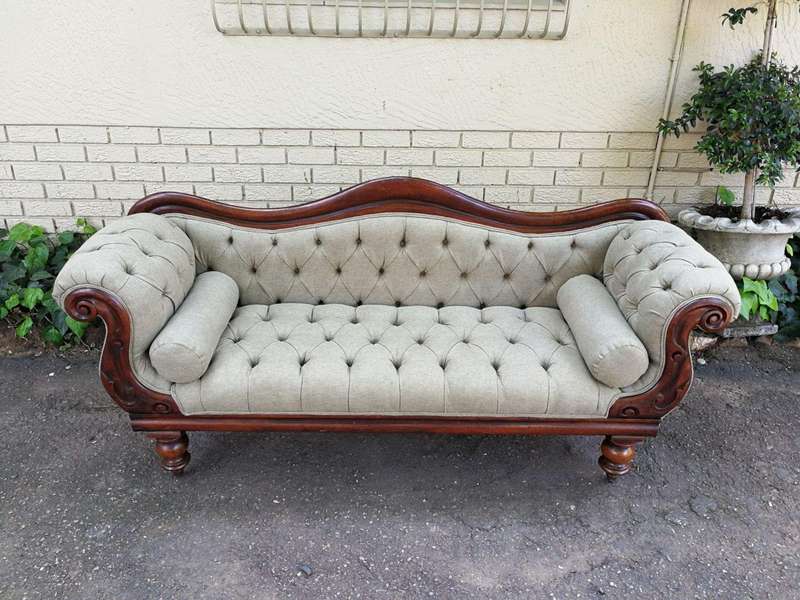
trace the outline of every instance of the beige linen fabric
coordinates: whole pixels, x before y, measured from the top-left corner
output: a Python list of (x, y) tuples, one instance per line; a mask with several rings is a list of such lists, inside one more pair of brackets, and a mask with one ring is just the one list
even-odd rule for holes
[(622, 314), (615, 300), (601, 281), (589, 275), (579, 275), (566, 282), (560, 289), (557, 296), (558, 306), (576, 341), (583, 359), (594, 377), (610, 387), (622, 387), (633, 384), (644, 374), (649, 365), (648, 353)]
[(626, 225), (622, 221), (576, 231), (550, 234), (521, 234), (437, 217), (400, 214), (384, 214), (281, 230), (256, 230), (176, 214), (168, 217), (183, 229), (194, 245), (198, 271), (219, 270), (232, 277), (240, 287), (241, 305), (287, 302), (314, 304), (378, 304), (394, 306), (472, 306), (555, 307), (558, 288), (571, 277), (584, 273), (601, 275), (606, 251), (614, 236)]
[(625, 391), (635, 393), (647, 388), (655, 382), (663, 367), (663, 341), (670, 318), (678, 307), (696, 298), (708, 296), (719, 298), (729, 303), (735, 318), (740, 308), (740, 297), (735, 283), (720, 262), (681, 229), (669, 223), (657, 221), (643, 221), (627, 224), (611, 243), (604, 261), (604, 282), (619, 305), (624, 316), (648, 351), (651, 364), (644, 376)]
[(595, 380), (586, 368), (570, 331), (557, 309), (541, 307), (528, 308), (492, 307), (481, 310), (469, 307), (414, 307), (322, 305), (286, 303), (270, 305), (247, 305), (238, 309), (221, 339), (208, 371), (197, 381), (173, 386), (173, 394), (184, 414), (233, 413), (385, 414), (597, 417), (606, 414), (611, 399), (619, 392)]
[(132, 327), (131, 361), (137, 376), (147, 386), (160, 391), (169, 391), (169, 384), (153, 368), (147, 355), (151, 342), (184, 299), (195, 278), (195, 261), (192, 243), (183, 232), (168, 219), (154, 214), (137, 214), (125, 217), (106, 226), (86, 241), (60, 272), (54, 284), (53, 296), (62, 305), (67, 292), (80, 287), (91, 287), (103, 289), (115, 295), (125, 306), (131, 315)]
[(235, 282), (225, 274), (217, 272), (207, 272), (197, 276), (192, 287), (181, 305), (152, 343), (149, 352), (150, 359), (157, 372), (169, 382), (188, 383), (201, 377), (208, 367), (221, 336), (237, 306), (239, 292)]

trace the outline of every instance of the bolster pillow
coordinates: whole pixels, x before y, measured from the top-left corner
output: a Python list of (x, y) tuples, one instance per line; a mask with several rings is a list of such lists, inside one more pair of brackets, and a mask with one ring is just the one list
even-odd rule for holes
[(198, 275), (184, 300), (152, 343), (149, 352), (151, 362), (156, 371), (167, 380), (178, 383), (188, 383), (199, 379), (206, 371), (223, 332), (236, 308), (239, 297), (239, 290), (236, 282), (224, 273), (213, 271)]
[(646, 349), (626, 320), (616, 302), (602, 282), (589, 275), (580, 275), (570, 279), (562, 285), (557, 294), (557, 304), (575, 339), (581, 354), (592, 375), (601, 382), (612, 387), (624, 387), (635, 383), (646, 371), (649, 365), (649, 358)]

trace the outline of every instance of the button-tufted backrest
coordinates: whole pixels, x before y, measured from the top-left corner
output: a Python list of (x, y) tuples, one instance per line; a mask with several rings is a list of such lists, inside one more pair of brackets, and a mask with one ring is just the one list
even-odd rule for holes
[(607, 248), (619, 230), (630, 221), (619, 221), (564, 233), (524, 234), (439, 217), (393, 213), (366, 216), (289, 229), (259, 230), (183, 215), (169, 215), (170, 220), (184, 230), (194, 245), (198, 272), (217, 269), (233, 278), (239, 284), (241, 305), (289, 302), (356, 305), (360, 304), (482, 307), (503, 305), (517, 307), (556, 306), (556, 294), (560, 286), (576, 274), (601, 275)]

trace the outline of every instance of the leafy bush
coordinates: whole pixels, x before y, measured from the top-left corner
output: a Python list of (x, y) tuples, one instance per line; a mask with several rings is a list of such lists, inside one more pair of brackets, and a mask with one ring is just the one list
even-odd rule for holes
[(707, 157), (723, 173), (735, 173), (758, 169), (757, 183), (773, 186), (784, 177), (783, 164), (797, 165), (800, 161), (800, 66), (788, 67), (775, 59), (765, 66), (759, 54), (752, 61), (742, 67), (726, 66), (719, 72), (711, 65), (702, 62), (693, 70), (699, 74), (700, 88), (683, 107), (683, 114), (673, 121), (661, 120), (659, 126), (660, 133), (677, 135), (694, 127), (699, 120), (707, 122), (707, 129), (695, 148)]
[(795, 238), (790, 241), (787, 250), (787, 254), (792, 257), (792, 268), (783, 276), (769, 282), (769, 289), (776, 297), (778, 304), (778, 310), (775, 320), (780, 329), (778, 335), (783, 338), (800, 337), (800, 296), (798, 288), (798, 274), (800, 274), (800, 242)]
[(88, 325), (70, 318), (60, 308), (52, 297), (52, 289), (55, 277), (72, 253), (90, 236), (95, 232), (94, 228), (83, 219), (78, 219), (78, 231), (65, 231), (55, 235), (47, 234), (41, 227), (24, 223), (15, 224), (10, 230), (0, 228), (0, 319), (9, 322), (15, 327), (17, 336), (25, 337), (35, 328), (46, 342), (56, 345), (76, 342), (82, 338)]

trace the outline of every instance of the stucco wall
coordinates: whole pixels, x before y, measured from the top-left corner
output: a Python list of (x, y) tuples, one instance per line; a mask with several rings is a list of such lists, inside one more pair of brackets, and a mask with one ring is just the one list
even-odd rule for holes
[[(143, 145), (163, 144), (160, 130), (184, 127), (207, 132), (213, 128), (266, 130), (298, 129), (309, 134), (308, 146), (315, 146), (311, 131), (322, 130), (405, 132), (411, 145), (412, 130), (457, 133), (460, 147), (464, 132), (508, 133), (506, 148), (513, 149), (511, 132), (557, 133), (557, 149), (579, 153), (549, 166), (559, 170), (589, 169), (579, 177), (515, 184), (513, 177), (488, 171), (476, 185), (459, 171), (442, 173), (442, 181), (471, 187), (475, 195), (495, 202), (512, 196), (536, 205), (538, 188), (551, 187), (541, 210), (607, 198), (584, 191), (602, 187), (616, 191), (639, 192), (646, 184), (646, 147), (626, 147), (626, 158), (610, 157), (612, 137), (629, 132), (652, 132), (661, 110), (680, 5), (680, 0), (574, 0), (572, 27), (565, 41), (269, 38), (224, 37), (213, 29), (207, 2), (195, 0), (62, 0), (7, 0), (0, 5), (0, 125), (0, 217), (67, 217), (107, 199), (105, 177), (74, 180), (72, 162), (92, 162), (89, 151), (38, 149), (36, 145), (71, 144), (57, 135), (60, 127), (90, 125), (105, 128), (105, 142), (92, 137), (88, 143), (113, 143), (110, 126), (146, 126), (158, 132)], [(761, 40), (758, 16), (750, 28), (730, 32), (718, 23), (730, 0), (693, 0), (676, 102), (678, 106), (694, 87), (691, 66), (702, 59), (712, 63), (741, 62)], [(659, 178), (657, 199), (668, 204), (706, 198), (718, 178), (702, 172), (703, 162), (687, 154), (678, 162), (669, 155)], [(789, 62), (800, 63), (800, 16), (786, 8), (775, 47)], [(52, 198), (48, 189), (53, 181), (90, 183), (76, 199)], [(163, 182), (174, 158), (155, 163), (161, 170), (137, 181), (137, 192), (153, 180)], [(584, 153), (599, 149), (609, 151), (610, 164), (584, 164)], [(142, 162), (135, 154), (109, 166), (113, 182), (123, 166)], [(43, 126), (54, 133), (37, 137), (14, 126)], [(538, 167), (535, 148), (529, 157), (504, 167)], [(381, 157), (373, 156), (368, 167), (388, 166), (387, 144)], [(586, 143), (569, 141), (579, 131), (600, 134)], [(466, 168), (498, 167), (482, 155), (478, 164), (459, 165)], [(780, 202), (800, 202), (796, 192), (783, 191)], [(218, 167), (238, 163), (238, 158), (221, 155)], [(433, 155), (417, 166), (440, 166)], [(607, 178), (604, 168), (630, 171)], [(332, 185), (349, 185), (353, 173)], [(687, 142), (678, 142), (673, 149), (688, 151)], [(217, 176), (213, 170), (192, 185)], [(53, 215), (47, 215), (47, 200), (53, 200)], [(498, 148), (484, 144), (476, 148), (490, 152)], [(263, 171), (261, 183), (271, 184), (269, 174)], [(297, 163), (310, 169), (319, 162)], [(281, 201), (297, 201), (292, 193)], [(325, 164), (339, 164), (333, 155)], [(495, 185), (509, 190), (498, 194)]]

